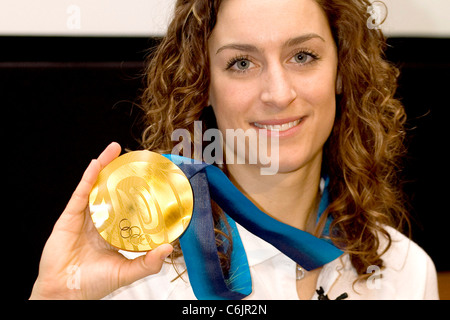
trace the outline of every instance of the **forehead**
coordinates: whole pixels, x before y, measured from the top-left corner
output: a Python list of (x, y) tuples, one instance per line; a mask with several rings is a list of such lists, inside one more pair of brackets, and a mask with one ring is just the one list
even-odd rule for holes
[(297, 36), (301, 34), (316, 33), (325, 38), (331, 38), (331, 33), (327, 19), (325, 14), (315, 0), (225, 0), (221, 5), (218, 13), (217, 22), (210, 38), (219, 45), (224, 42), (243, 41), (256, 44), (275, 44), (289, 38)]

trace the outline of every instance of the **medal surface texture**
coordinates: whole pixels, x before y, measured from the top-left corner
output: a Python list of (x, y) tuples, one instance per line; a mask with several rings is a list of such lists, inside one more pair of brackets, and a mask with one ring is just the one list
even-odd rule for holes
[(129, 152), (115, 159), (101, 171), (89, 197), (89, 207), (94, 224), (101, 236), (113, 246), (123, 250), (132, 251), (149, 251), (164, 243), (170, 243), (179, 238), (188, 226), (192, 215), (193, 207), (193, 195), (190, 182), (178, 166), (160, 154), (144, 150)]

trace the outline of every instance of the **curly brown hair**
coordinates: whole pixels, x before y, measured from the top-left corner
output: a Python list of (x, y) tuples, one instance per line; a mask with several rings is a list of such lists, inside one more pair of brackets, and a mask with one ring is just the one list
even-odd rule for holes
[[(397, 86), (398, 70), (386, 60), (383, 53), (386, 45), (385, 38), (380, 30), (367, 28), (367, 8), (372, 4), (367, 0), (314, 0), (320, 5), (327, 16), (338, 51), (338, 73), (343, 87), (337, 98), (337, 112), (334, 128), (324, 148), (323, 165), (330, 177), (330, 193), (331, 201), (326, 213), (315, 230), (318, 236), (328, 213), (334, 217), (330, 235), (333, 242), (349, 254), (354, 267), (362, 279), (370, 275), (366, 273), (369, 265), (383, 266), (381, 256), (390, 246), (391, 240), (384, 226), (392, 226), (398, 229), (408, 221), (398, 176), (399, 160), (405, 151), (403, 142), (405, 134), (404, 125), (406, 118), (404, 108), (394, 96)], [(203, 120), (204, 130), (216, 126), (212, 108), (205, 108), (208, 103), (209, 77), (209, 64), (207, 42), (215, 24), (221, 0), (177, 0), (174, 17), (160, 44), (151, 55), (146, 72), (147, 79), (146, 88), (142, 96), (142, 106), (145, 111), (146, 128), (143, 133), (142, 144), (145, 148), (162, 153), (170, 153), (176, 142), (171, 141), (171, 133), (178, 128), (188, 129), (192, 136), (194, 131), (194, 121)], [(221, 218), (221, 210), (215, 206), (214, 215), (216, 222)], [(380, 239), (383, 235), (387, 240), (388, 246), (380, 249)], [(227, 253), (220, 256), (225, 270), (227, 267)], [(218, 242), (223, 241), (223, 234), (218, 237)]]

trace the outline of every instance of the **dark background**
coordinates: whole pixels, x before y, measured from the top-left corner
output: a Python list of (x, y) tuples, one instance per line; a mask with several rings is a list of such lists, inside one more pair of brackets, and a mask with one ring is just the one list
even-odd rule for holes
[[(3, 221), (15, 221), (13, 228), (4, 224), (3, 233), (8, 254), (3, 256), (9, 269), (20, 267), (20, 278), (24, 283), (22, 294), (24, 299), (28, 298), (37, 273), (41, 252), (55, 222), (67, 203), (85, 168), (111, 141), (118, 141), (123, 148), (138, 149), (140, 144), (135, 140), (140, 136), (139, 120), (141, 112), (136, 103), (143, 85), (142, 76), (147, 49), (158, 43), (158, 39), (135, 38), (31, 37), (0, 37), (0, 100), (3, 112), (3, 140), (5, 144), (3, 159), (3, 169), (8, 179)], [(403, 174), (405, 178), (412, 222), (412, 237), (433, 259), (438, 271), (450, 271), (448, 255), (450, 215), (448, 185), (449, 175), (447, 166), (450, 104), (448, 97), (450, 90), (450, 39), (416, 38), (390, 38), (387, 58), (401, 68), (402, 74), (399, 81), (398, 97), (402, 99), (408, 115), (408, 155)], [(25, 260), (19, 265), (11, 261), (20, 256)], [(15, 232), (17, 224), (21, 225), (19, 233)]]

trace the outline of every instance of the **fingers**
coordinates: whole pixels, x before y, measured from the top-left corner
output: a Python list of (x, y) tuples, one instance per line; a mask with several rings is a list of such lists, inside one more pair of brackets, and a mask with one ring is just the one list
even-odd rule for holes
[(122, 268), (120, 273), (121, 279), (119, 279), (121, 287), (122, 286), (128, 285), (140, 279), (150, 275), (158, 273), (161, 269), (165, 259), (172, 253), (173, 249), (172, 245), (168, 244), (164, 244), (148, 252), (145, 256), (141, 256), (133, 260), (126, 261)]
[(101, 168), (99, 161), (94, 159), (91, 162), (88, 167), (84, 173), (82, 178), (75, 190), (73, 194), (66, 207), (65, 211), (70, 214), (78, 214), (84, 211), (88, 203), (88, 197), (91, 190), (96, 180)]
[(145, 265), (147, 270), (152, 273), (156, 273), (159, 272), (165, 259), (172, 253), (173, 249), (172, 245), (168, 244), (164, 244), (151, 251), (147, 252), (148, 253), (144, 256), (145, 260)]
[(92, 160), (88, 167), (84, 173), (80, 182), (74, 192), (67, 206), (65, 211), (70, 214), (78, 214), (84, 211), (88, 203), (88, 198), (91, 191), (94, 185), (101, 170), (119, 155), (121, 151), (121, 148), (119, 144), (114, 142), (109, 145), (104, 150), (97, 159)]
[(113, 160), (120, 155), (121, 151), (121, 147), (118, 143), (114, 142), (111, 143), (111, 144), (107, 146), (97, 159), (100, 163), (102, 169), (107, 165)]

